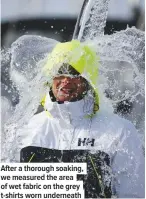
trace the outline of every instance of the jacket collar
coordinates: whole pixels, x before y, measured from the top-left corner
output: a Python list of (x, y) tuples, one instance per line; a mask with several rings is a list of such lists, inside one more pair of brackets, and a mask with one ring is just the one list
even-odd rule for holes
[(45, 110), (46, 110), (50, 113), (53, 118), (58, 118), (66, 120), (70, 119), (70, 120), (82, 118), (89, 115), (93, 113), (94, 102), (94, 98), (90, 92), (90, 90), (85, 97), (81, 100), (74, 102), (65, 102), (62, 104), (60, 104), (56, 102), (52, 102), (51, 98), (50, 97), (49, 93), (47, 94), (44, 106)]

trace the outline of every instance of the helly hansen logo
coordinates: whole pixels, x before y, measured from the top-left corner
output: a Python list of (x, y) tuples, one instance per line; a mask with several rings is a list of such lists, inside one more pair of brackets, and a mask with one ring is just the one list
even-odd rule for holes
[(94, 146), (94, 143), (95, 139), (85, 138), (78, 138), (78, 146), (88, 146), (89, 145)]

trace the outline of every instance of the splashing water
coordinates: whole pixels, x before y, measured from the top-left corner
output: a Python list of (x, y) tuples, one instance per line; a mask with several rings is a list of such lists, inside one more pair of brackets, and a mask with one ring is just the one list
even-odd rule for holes
[(110, 36), (105, 36), (98, 38), (94, 39), (91, 43), (95, 48), (100, 57), (100, 67), (99, 69), (100, 73), (100, 77), (98, 85), (102, 90), (107, 92), (112, 103), (115, 108), (118, 102), (129, 100), (127, 101), (132, 107), (130, 113), (124, 115), (125, 118), (131, 120), (143, 137), (144, 135), (144, 101), (145, 97), (144, 82), (144, 55), (145, 45), (144, 32), (140, 31), (135, 28), (127, 28), (126, 30), (118, 32)]
[(80, 28), (78, 33), (77, 30), (75, 30), (74, 37), (76, 37), (81, 41), (85, 41), (88, 39), (93, 39), (98, 36), (103, 35), (104, 35), (104, 27), (105, 27), (108, 10), (108, 6), (109, 0), (101, 0), (103, 1), (95, 0), (90, 0), (86, 3), (85, 7), (86, 6), (82, 14), (80, 21)]
[[(134, 28), (127, 28), (126, 30), (115, 33), (112, 35), (104, 35), (104, 28), (107, 16), (108, 2), (107, 0), (101, 1), (97, 0), (95, 1), (89, 1), (81, 19), (80, 30), (78, 33), (78, 39), (86, 42), (95, 49), (100, 58), (99, 74), (99, 78), (97, 85), (100, 91), (108, 93), (108, 96), (114, 108), (116, 107), (117, 103), (127, 99), (132, 103), (133, 108), (131, 112), (124, 116), (129, 119), (134, 123), (138, 130), (144, 134), (144, 110), (143, 112), (144, 104), (144, 33)], [(19, 102), (15, 108), (13, 116), (8, 121), (5, 125), (4, 135), (5, 133), (5, 142), (3, 143), (2, 154), (2, 161), (6, 162), (9, 161), (11, 162), (15, 161), (14, 156), (16, 150), (13, 146), (17, 146), (17, 139), (19, 136), (19, 131), (29, 120), (36, 112), (42, 98), (48, 89), (44, 85), (50, 78), (46, 78), (42, 72), (42, 67), (48, 54), (57, 43), (57, 41), (47, 38), (36, 36), (23, 36), (13, 43), (10, 51), (11, 53), (11, 57), (10, 72), (11, 78), (17, 87), (19, 94)]]
[(17, 146), (17, 138), (18, 136), (17, 131), (23, 127), (35, 113), (42, 99), (46, 93), (48, 89), (44, 85), (48, 80), (42, 73), (42, 69), (43, 61), (39, 60), (43, 60), (57, 43), (58, 42), (54, 40), (36, 36), (23, 36), (13, 43), (11, 49), (12, 58), (11, 59), (10, 72), (12, 80), (17, 84), (17, 88), (19, 92), (19, 102), (15, 109), (12, 117), (8, 121), (5, 125), (4, 133), (6, 138), (4, 143), (2, 143), (2, 161), (13, 161), (13, 157), (15, 150), (13, 146)]
[[(142, 137), (142, 141), (144, 142), (144, 123), (145, 119), (144, 110), (145, 106), (144, 102), (145, 97), (144, 82), (144, 77), (145, 57), (144, 59), (145, 51), (145, 41), (144, 32), (136, 29), (137, 28), (128, 28), (125, 30), (117, 32), (112, 35), (104, 35), (104, 29), (106, 22), (109, 0), (100, 1), (98, 0), (89, 0), (84, 2), (82, 13), (79, 17), (74, 34), (74, 38), (76, 38), (81, 41), (85, 41), (95, 49), (100, 58), (99, 76), (99, 80), (97, 86), (101, 92), (106, 92), (114, 108), (116, 108), (117, 104), (123, 102), (123, 104), (120, 109), (122, 108), (124, 109), (123, 105), (128, 102), (128, 105), (131, 109), (131, 111), (125, 113), (124, 116), (127, 119), (131, 120), (138, 130)], [(109, 104), (108, 102), (106, 107), (109, 108)], [(101, 98), (101, 102), (103, 101)]]

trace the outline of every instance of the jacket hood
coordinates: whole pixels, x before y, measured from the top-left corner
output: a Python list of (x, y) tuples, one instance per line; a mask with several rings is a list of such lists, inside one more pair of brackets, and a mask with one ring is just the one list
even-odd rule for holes
[(51, 98), (50, 97), (49, 92), (46, 96), (46, 99), (44, 104), (44, 108), (47, 112), (48, 117), (52, 118), (56, 118), (62, 121), (64, 120), (67, 123), (73, 124), (75, 121), (75, 123), (79, 123), (83, 118), (89, 118), (93, 111), (94, 101), (94, 99), (90, 91), (89, 90), (86, 96), (82, 99), (78, 101), (72, 102), (74, 103), (70, 102), (65, 101), (65, 102), (60, 104), (55, 101), (56, 102), (52, 102)]
[(98, 71), (99, 59), (97, 56), (95, 51), (88, 46), (83, 43), (81, 43), (77, 40), (73, 40), (69, 42), (61, 43), (57, 44), (55, 48), (53, 49), (52, 53), (50, 53), (48, 57), (45, 65), (43, 69), (44, 72), (46, 77), (51, 78), (55, 77), (57, 75), (58, 71), (63, 64), (68, 64), (72, 66), (76, 71), (80, 73), (82, 77), (83, 77), (88, 81), (92, 88), (94, 92), (94, 100), (95, 98), (93, 113), (94, 115), (99, 108), (99, 102), (97, 86)]

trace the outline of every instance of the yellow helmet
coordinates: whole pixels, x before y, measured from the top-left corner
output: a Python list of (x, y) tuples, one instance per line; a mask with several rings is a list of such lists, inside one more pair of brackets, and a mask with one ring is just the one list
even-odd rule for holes
[(73, 41), (62, 43), (58, 43), (51, 53), (50, 53), (48, 57), (45, 65), (43, 69), (45, 73), (46, 76), (55, 76), (57, 73), (60, 67), (65, 63), (70, 65), (77, 71), (85, 78), (86, 78), (94, 90), (95, 96), (94, 114), (99, 108), (99, 103), (98, 92), (96, 84), (97, 84), (98, 72), (99, 57), (97, 57), (96, 52), (88, 46), (83, 43), (81, 43), (77, 40), (71, 40)]

